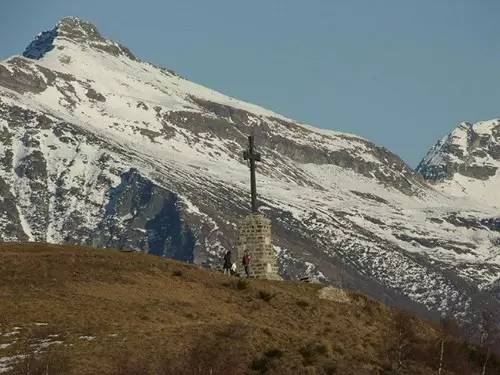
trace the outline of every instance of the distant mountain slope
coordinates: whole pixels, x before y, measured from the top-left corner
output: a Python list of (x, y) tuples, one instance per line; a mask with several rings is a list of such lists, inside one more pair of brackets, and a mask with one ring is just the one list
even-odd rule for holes
[[(119, 375), (130, 374), (147, 374), (156, 375), (210, 373), (214, 375), (264, 374), (332, 374), (357, 375), (392, 372), (400, 358), (402, 368), (409, 374), (436, 374), (440, 332), (423, 321), (394, 311), (362, 295), (351, 293), (346, 294), (332, 288), (325, 290), (323, 285), (255, 280), (249, 282), (173, 261), (147, 255), (43, 244), (0, 244), (0, 373), (11, 374), (27, 373), (60, 375), (81, 374)], [(446, 338), (444, 365), (447, 374), (463, 374), (463, 368), (478, 372), (484, 357), (475, 349)], [(492, 356), (486, 374), (494, 374), (500, 365)], [(23, 357), (32, 351), (39, 351), (36, 359)], [(404, 353), (396, 348), (404, 344)], [(18, 370), (8, 371), (17, 364)]]
[(40, 241), (132, 249), (216, 267), (223, 251), (235, 248), (236, 225), (249, 208), (248, 169), (242, 158), (248, 134), (254, 134), (264, 161), (258, 167), (258, 187), (262, 212), (273, 220), (274, 243), (279, 254), (280, 271), (286, 279), (308, 274), (333, 283), (343, 283), (392, 304), (404, 306), (424, 314), (453, 315), (465, 321), (476, 321), (485, 304), (500, 311), (499, 292), (500, 265), (498, 211), (469, 199), (459, 199), (437, 192), (394, 154), (362, 138), (348, 134), (317, 129), (293, 121), (271, 111), (229, 97), (183, 79), (171, 71), (138, 60), (126, 47), (102, 37), (93, 25), (75, 18), (64, 18), (53, 30), (40, 34), (24, 53), (0, 63), (0, 238), (6, 241)]
[(425, 179), (431, 182), (440, 190), (455, 196), (464, 196), (480, 200), (485, 204), (500, 209), (500, 171), (500, 119), (489, 120), (472, 124), (466, 122), (462, 123), (433, 147), (418, 166), (417, 171), (421, 173)]

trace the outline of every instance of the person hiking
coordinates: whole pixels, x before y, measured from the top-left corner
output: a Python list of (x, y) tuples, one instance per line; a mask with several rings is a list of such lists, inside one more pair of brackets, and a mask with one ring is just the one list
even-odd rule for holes
[(224, 274), (230, 274), (231, 272), (232, 263), (231, 258), (231, 252), (229, 249), (225, 254), (224, 256), (223, 271)]
[(242, 262), (247, 278), (251, 277), (250, 276), (250, 269), (251, 257), (246, 249), (243, 256)]

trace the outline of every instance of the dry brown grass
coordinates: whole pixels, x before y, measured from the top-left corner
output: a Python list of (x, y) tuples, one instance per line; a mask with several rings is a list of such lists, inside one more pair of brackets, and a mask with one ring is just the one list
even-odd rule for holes
[[(31, 359), (42, 367), (52, 360), (55, 375), (57, 366), (72, 374), (155, 374), (295, 374), (364, 374), (383, 373), (391, 368), (392, 348), (384, 351), (393, 326), (393, 311), (363, 296), (349, 294), (359, 303), (343, 304), (317, 298), (320, 285), (256, 280), (244, 281), (189, 265), (148, 255), (85, 248), (30, 243), (30, 244), (0, 244), (0, 344), (12, 344), (0, 350), (0, 357), (28, 354), (44, 340), (63, 341), (42, 350)], [(419, 321), (413, 324), (418, 342), (412, 350), (419, 354), (405, 366), (422, 374), (435, 373), (435, 344), (439, 334), (431, 326)], [(19, 326), (18, 333), (10, 336), (1, 335), (12, 331)]]

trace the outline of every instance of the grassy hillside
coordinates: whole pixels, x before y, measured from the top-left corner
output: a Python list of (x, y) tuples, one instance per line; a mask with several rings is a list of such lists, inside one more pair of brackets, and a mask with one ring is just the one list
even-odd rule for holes
[[(347, 300), (334, 301), (319, 298), (323, 285), (255, 280), (246, 281), (173, 261), (147, 255), (114, 251), (30, 243), (30, 244), (0, 244), (0, 370), (10, 374), (58, 374), (343, 374), (376, 374), (393, 373), (436, 374), (439, 361), (441, 333), (426, 323), (389, 309), (361, 295), (348, 293)], [(447, 338), (444, 347), (444, 374), (479, 373), (484, 354)], [(491, 358), (486, 374), (500, 373), (498, 364)]]

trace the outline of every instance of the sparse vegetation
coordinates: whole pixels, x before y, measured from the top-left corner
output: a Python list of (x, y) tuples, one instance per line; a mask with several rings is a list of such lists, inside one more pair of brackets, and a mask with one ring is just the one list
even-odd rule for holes
[(283, 352), (279, 349), (273, 349), (266, 351), (264, 354), (265, 357), (270, 358), (280, 358), (283, 356)]
[(248, 288), (249, 286), (249, 281), (246, 279), (239, 278), (236, 282), (236, 289), (240, 290), (244, 290)]
[(267, 372), (269, 368), (269, 360), (264, 357), (260, 357), (262, 358), (255, 359), (251, 362), (250, 366), (249, 366), (251, 370), (253, 370), (263, 374)]
[(250, 365), (250, 369), (259, 373), (264, 374), (266, 373), (274, 367), (275, 367), (277, 361), (282, 357), (284, 353), (279, 349), (271, 349), (265, 352), (264, 352), (262, 356), (253, 360)]
[(386, 342), (386, 349), (391, 371), (392, 371), (396, 374), (401, 374), (407, 367), (407, 361), (413, 357), (413, 352), (417, 342), (417, 336), (415, 330), (415, 323), (412, 317), (405, 313), (398, 311), (393, 315)]
[(264, 300), (265, 302), (269, 302), (274, 298), (275, 294), (272, 293), (264, 290), (260, 290), (258, 294), (260, 299)]
[(304, 309), (310, 306), (310, 303), (308, 301), (304, 300), (301, 299), (296, 302), (297, 306), (298, 306)]
[(313, 365), (319, 361), (319, 360), (324, 358), (328, 356), (330, 350), (327, 345), (323, 342), (316, 343), (310, 343), (300, 349), (300, 353), (303, 358), (303, 362), (305, 366), (309, 366)]
[(180, 270), (174, 270), (172, 273), (173, 276), (177, 277), (181, 277), (183, 276), (183, 272)]
[[(338, 302), (320, 299), (318, 285), (230, 278), (173, 261), (141, 254), (37, 244), (2, 244), (0, 252), (0, 357), (14, 357), (19, 359), (14, 369), (6, 374), (26, 374), (27, 363), (35, 375), (49, 366), (49, 374), (155, 375), (186, 374), (238, 375), (243, 374), (335, 374), (352, 375), (399, 371), (403, 374), (437, 374), (443, 331), (409, 315), (396, 313), (386, 307), (355, 293), (349, 293), (352, 303)], [(486, 375), (499, 373), (500, 363), (493, 352), (466, 344), (446, 333), (441, 375), (462, 374), (480, 374), (484, 365)], [(62, 343), (51, 345), (35, 356), (31, 355), (36, 348), (30, 345), (47, 345), (48, 339)], [(267, 298), (273, 304), (268, 307), (263, 303)]]
[(71, 368), (70, 359), (63, 351), (55, 350), (49, 350), (48, 352), (38, 353), (29, 350), (23, 357), (20, 357), (9, 372), (10, 375), (67, 375)]

